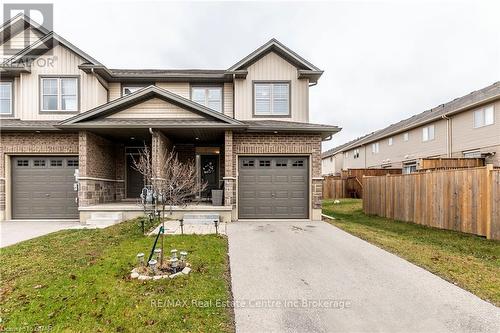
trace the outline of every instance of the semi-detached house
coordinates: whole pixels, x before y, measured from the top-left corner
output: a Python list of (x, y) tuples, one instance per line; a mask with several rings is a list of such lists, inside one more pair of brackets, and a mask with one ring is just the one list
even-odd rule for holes
[(137, 202), (143, 186), (143, 178), (133, 167), (133, 157), (144, 144), (152, 148), (153, 159), (166, 151), (175, 150), (181, 160), (196, 162), (199, 179), (207, 182), (210, 189), (224, 189), (224, 200), (222, 206), (211, 206), (204, 202), (176, 208), (177, 215), (187, 212), (216, 212), (224, 220), (291, 218), (304, 219), (319, 219), (321, 211), (321, 142), (340, 130), (337, 126), (309, 123), (309, 88), (316, 83), (324, 72), (275, 39), (269, 41), (227, 69), (217, 70), (156, 70), (110, 69), (54, 32), (46, 31), (25, 16), (16, 16), (0, 28), (3, 43), (22, 44), (29, 35), (29, 46), (11, 55), (2, 44), (1, 55), (4, 60), (0, 68), (0, 131), (0, 220), (38, 219), (79, 219), (84, 223), (93, 212), (118, 211), (128, 218), (142, 214), (142, 208)]

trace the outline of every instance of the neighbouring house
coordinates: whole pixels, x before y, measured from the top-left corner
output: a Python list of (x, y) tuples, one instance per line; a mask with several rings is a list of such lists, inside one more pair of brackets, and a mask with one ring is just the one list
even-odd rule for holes
[[(321, 163), (321, 142), (340, 130), (337, 126), (309, 123), (309, 88), (317, 83), (323, 72), (318, 68), (273, 38), (226, 70), (177, 70), (110, 69), (60, 36), (39, 26), (27, 17), (19, 15), (5, 23), (0, 29), (1, 40), (15, 46), (29, 40), (29, 45), (14, 53), (2, 46), (0, 55), (4, 60), (0, 67), (0, 220), (40, 219), (79, 219), (83, 223), (96, 214), (118, 214), (122, 219), (142, 215), (142, 208), (138, 198), (144, 183), (142, 176), (133, 167), (133, 158), (145, 144), (151, 147), (153, 162), (166, 151), (174, 149), (181, 160), (195, 161), (198, 169), (198, 179), (208, 182), (208, 189), (190, 205), (173, 209), (175, 214), (198, 213), (217, 213), (223, 220), (262, 219), (320, 219), (322, 190)], [(224, 197), (222, 206), (212, 206), (210, 199), (212, 189), (223, 189)]]
[(362, 168), (400, 168), (405, 173), (410, 173), (420, 168), (419, 162), (423, 159), (434, 158), (461, 159), (465, 158), (484, 159), (484, 162), (500, 167), (500, 81), (489, 86), (439, 106), (406, 119), (363, 137), (327, 151), (322, 154), (322, 174), (326, 175), (338, 173), (341, 169)]

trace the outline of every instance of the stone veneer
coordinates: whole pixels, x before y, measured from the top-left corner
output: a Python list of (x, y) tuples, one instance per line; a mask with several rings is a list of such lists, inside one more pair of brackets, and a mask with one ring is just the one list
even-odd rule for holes
[(79, 170), (80, 174), (79, 187), (79, 206), (83, 207), (86, 206), (110, 202), (119, 201), (124, 198), (125, 193), (124, 183), (125, 155), (123, 145), (116, 144), (95, 134), (82, 130), (79, 134)]
[[(225, 136), (226, 162), (226, 167), (231, 164), (231, 169), (228, 168), (225, 173), (226, 177), (236, 177), (237, 161), (236, 155), (254, 155), (273, 154), (278, 155), (283, 154), (302, 154), (310, 156), (310, 161), (312, 168), (312, 173), (310, 182), (312, 206), (313, 210), (311, 218), (319, 220), (321, 212), (322, 188), (321, 165), (321, 136), (318, 134), (280, 134), (258, 133), (232, 133), (228, 131)], [(234, 181), (226, 182), (226, 193), (233, 193), (225, 196), (227, 199), (226, 204), (231, 203), (235, 208), (236, 202), (236, 188)], [(230, 149), (233, 152), (229, 153)]]
[(6, 181), (9, 181), (10, 175), (6, 173), (5, 166), (6, 155), (26, 154), (35, 155), (40, 154), (44, 155), (55, 154), (78, 155), (79, 146), (78, 145), (78, 134), (74, 133), (0, 133), (0, 220), (5, 219), (6, 199)]

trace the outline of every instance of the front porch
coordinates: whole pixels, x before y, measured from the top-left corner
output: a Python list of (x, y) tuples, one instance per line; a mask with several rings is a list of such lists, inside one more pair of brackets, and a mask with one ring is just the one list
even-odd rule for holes
[[(233, 186), (231, 182), (235, 180), (230, 173), (233, 167), (231, 157), (226, 154), (226, 143), (231, 144), (232, 132), (219, 129), (119, 129), (89, 129), (79, 132), (80, 147), (79, 152), (80, 165), (78, 179), (78, 193), (80, 222), (85, 223), (94, 216), (113, 213), (122, 220), (138, 217), (145, 213), (140, 197), (144, 184), (144, 177), (136, 170), (134, 163), (140, 150), (146, 146), (150, 149), (153, 166), (168, 152), (173, 151), (177, 153), (180, 161), (184, 163), (193, 163), (196, 167), (198, 181), (207, 182), (207, 188), (193, 197), (192, 202), (183, 207), (174, 207), (172, 217), (176, 219), (183, 218), (183, 214), (218, 214), (221, 221), (228, 222), (232, 220), (233, 202)], [(214, 190), (222, 190), (222, 201), (212, 203), (212, 194)]]

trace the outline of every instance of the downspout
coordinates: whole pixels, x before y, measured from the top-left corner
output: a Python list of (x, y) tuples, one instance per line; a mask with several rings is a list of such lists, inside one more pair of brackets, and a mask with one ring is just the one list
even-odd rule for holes
[(442, 119), (446, 120), (446, 154), (448, 158), (451, 158), (452, 156), (452, 137), (451, 118), (445, 115), (442, 115)]

